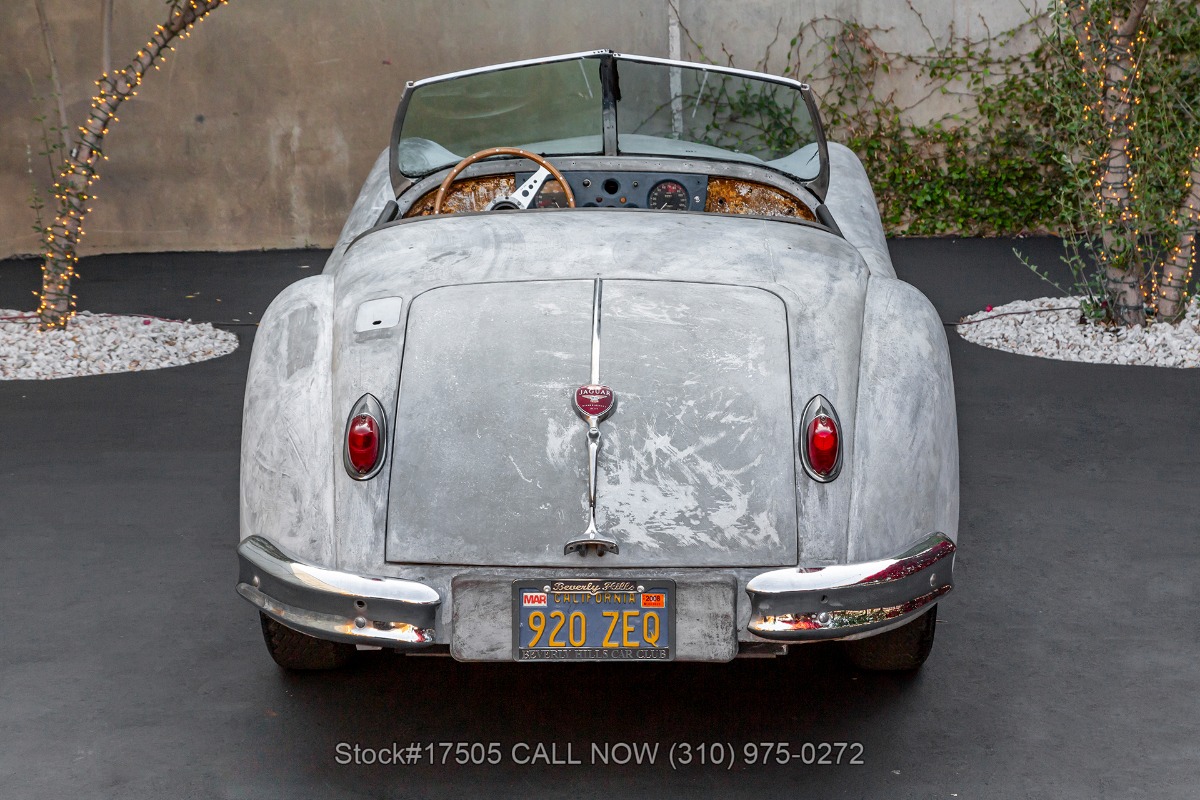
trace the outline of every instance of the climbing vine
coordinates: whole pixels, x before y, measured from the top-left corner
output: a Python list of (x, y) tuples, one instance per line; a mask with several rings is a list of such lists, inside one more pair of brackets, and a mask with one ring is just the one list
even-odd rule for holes
[[(909, 1), (908, 8), (927, 33), (928, 47), (920, 53), (893, 51), (882, 45), (889, 30), (826, 16), (805, 23), (788, 41), (782, 73), (810, 83), (819, 95), (828, 137), (856, 151), (872, 179), (885, 228), (892, 234), (1004, 235), (1053, 232), (1062, 236), (1075, 285), (1066, 291), (1084, 296), (1084, 314), (1097, 320), (1135, 326), (1154, 316), (1177, 321), (1186, 306), (1200, 223), (1200, 5), (1189, 0), (1052, 0), (1046, 9), (1011, 30), (969, 38), (952, 28), (936, 35)], [(750, 114), (788, 126), (791, 112), (754, 98), (731, 97), (725, 112), (732, 120)], [(958, 108), (933, 120), (921, 106), (938, 95)], [(922, 86), (925, 94), (904, 107), (889, 86)], [(778, 34), (757, 66), (765, 72), (780, 39)], [(722, 46), (719, 60), (732, 65), (732, 55)], [(702, 59), (713, 61), (689, 34)]]
[[(806, 23), (788, 41), (782, 69), (775, 65), (769, 69), (812, 84), (817, 92), (828, 139), (845, 144), (858, 154), (872, 179), (885, 228), (892, 234), (931, 235), (999, 235), (1057, 230), (1066, 220), (1055, 211), (1061, 168), (1053, 144), (1030, 130), (1029, 117), (1045, 114), (1035, 80), (1041, 54), (1027, 50), (1033, 22), (1002, 34), (976, 39), (960, 36), (952, 29), (941, 40), (928, 30), (929, 49), (918, 54), (889, 50), (879, 43), (887, 29), (825, 16)], [(915, 108), (935, 95), (953, 95), (960, 109), (932, 120), (916, 122)], [(894, 85), (900, 80), (925, 86), (927, 95), (906, 107), (899, 104), (895, 91), (881, 89), (887, 81)], [(771, 114), (757, 96), (752, 108), (732, 102), (725, 111), (732, 117)], [(779, 109), (775, 121), (783, 128), (790, 127), (789, 109)], [(765, 72), (778, 36), (756, 66)], [(689, 33), (690, 42), (704, 60), (715, 61)], [(719, 61), (733, 65), (732, 55), (722, 47)]]
[[(782, 38), (779, 34), (755, 67), (809, 82), (817, 92), (828, 137), (852, 148), (864, 163), (876, 189), (884, 223), (890, 233), (980, 235), (1062, 232), (1076, 224), (1076, 213), (1062, 203), (1061, 188), (1083, 164), (1079, 147), (1086, 132), (1074, 118), (1083, 97), (1070, 82), (1078, 78), (1073, 45), (1049, 10), (1015, 28), (974, 38), (961, 35), (953, 28), (935, 35), (909, 2), (909, 10), (926, 30), (928, 47), (919, 53), (890, 50), (880, 43), (890, 30), (824, 15), (805, 24), (788, 40), (781, 68), (771, 54)], [(1163, 50), (1178, 79), (1191, 55), (1199, 51), (1192, 26), (1185, 18), (1196, 11), (1186, 0), (1161, 0), (1171, 13)], [(951, 96), (960, 106), (955, 112), (922, 122), (921, 105), (935, 96)], [(890, 87), (901, 82), (925, 87), (923, 96), (905, 107)], [(684, 29), (700, 59), (733, 65), (733, 57), (723, 46), (715, 58)], [(754, 108), (729, 104), (730, 115), (769, 115), (773, 110), (758, 98), (742, 98), (756, 104)], [(781, 127), (787, 127), (791, 110), (778, 108)], [(1180, 126), (1177, 117), (1161, 118), (1161, 126)], [(1179, 174), (1178, 165), (1158, 165), (1166, 173)]]

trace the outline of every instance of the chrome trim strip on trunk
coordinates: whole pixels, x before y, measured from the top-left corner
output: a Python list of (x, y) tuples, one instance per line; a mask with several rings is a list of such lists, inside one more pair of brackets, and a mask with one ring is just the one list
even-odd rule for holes
[(436, 620), (441, 598), (437, 591), (421, 583), (404, 579), (366, 576), (332, 570), (306, 562), (281, 550), (264, 537), (253, 535), (241, 541), (238, 550), (240, 572), (237, 592), (268, 616), (293, 629), (323, 639), (387, 647), (421, 646), (434, 641)]
[[(596, 512), (598, 456), (601, 444), (601, 432), (598, 424), (611, 413), (615, 405), (615, 395), (611, 395), (610, 405), (597, 415), (589, 414), (582, 409), (576, 399), (576, 408), (588, 424), (587, 434), (589, 465), (589, 489), (588, 493), (589, 509), (589, 524), (583, 536), (567, 542), (564, 547), (564, 554), (577, 552), (583, 557), (593, 548), (600, 557), (609, 552), (619, 554), (619, 545), (615, 540), (600, 535), (596, 525)], [(591, 370), (589, 387), (603, 388), (600, 383), (600, 329), (602, 297), (602, 279), (596, 278), (594, 283), (591, 355)]]
[(895, 556), (870, 562), (770, 571), (752, 578), (745, 587), (752, 606), (748, 630), (765, 639), (792, 641), (853, 638), (857, 634), (897, 625), (928, 610), (928, 606), (953, 589), (954, 542), (942, 533), (933, 533), (915, 542)]
[(594, 282), (592, 329), (590, 375), (592, 384), (597, 386), (600, 382), (599, 371), (600, 347), (600, 335), (602, 295), (602, 280), (598, 278)]

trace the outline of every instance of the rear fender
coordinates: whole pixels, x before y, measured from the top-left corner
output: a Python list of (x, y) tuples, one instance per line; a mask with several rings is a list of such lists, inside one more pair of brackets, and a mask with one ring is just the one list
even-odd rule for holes
[(334, 564), (332, 477), (335, 451), (331, 413), (331, 322), (334, 279), (329, 275), (317, 275), (291, 284), (268, 307), (258, 328), (250, 360), (243, 416), (240, 493), (240, 538), (258, 534), (293, 554), (320, 564)]
[(830, 186), (825, 203), (846, 240), (858, 249), (873, 276), (896, 278), (892, 264), (876, 201), (869, 178), (861, 162), (853, 151), (839, 143), (829, 143), (830, 169)]
[(953, 380), (946, 336), (939, 316), (929, 300), (915, 288), (899, 280), (875, 276), (870, 279), (866, 301), (853, 460), (851, 509), (849, 518), (847, 558), (850, 563), (885, 557), (919, 536), (939, 532), (956, 541), (959, 507), (958, 443)]
[(385, 149), (376, 159), (364, 183), (324, 268), (326, 274), (336, 273), (351, 242), (359, 235), (373, 226), (379, 218), (388, 201), (394, 199), (388, 173), (388, 153)]

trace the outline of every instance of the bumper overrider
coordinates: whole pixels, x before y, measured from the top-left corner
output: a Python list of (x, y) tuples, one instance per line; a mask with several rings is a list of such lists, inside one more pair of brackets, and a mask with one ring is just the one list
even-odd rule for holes
[[(777, 569), (752, 577), (745, 588), (752, 604), (748, 630), (761, 639), (791, 642), (854, 638), (898, 625), (924, 611), (952, 588), (955, 544), (939, 532), (917, 541), (893, 557), (855, 564)], [(357, 575), (323, 568), (285, 553), (265, 538), (254, 535), (243, 540), (238, 548), (240, 570), (237, 592), (270, 617), (290, 627), (319, 638), (368, 645), (405, 648), (433, 644), (441, 596), (433, 588), (412, 580)]]

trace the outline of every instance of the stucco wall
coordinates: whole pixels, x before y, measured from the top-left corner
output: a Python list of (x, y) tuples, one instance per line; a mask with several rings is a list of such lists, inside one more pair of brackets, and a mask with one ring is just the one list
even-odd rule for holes
[[(667, 0), (235, 0), (212, 15), (145, 83), (112, 130), (82, 253), (331, 246), (371, 163), (387, 142), (395, 107), (405, 80), (502, 61), (603, 47), (655, 56), (695, 55), (686, 34), (705, 44), (711, 57), (725, 44), (741, 66), (754, 66), (779, 28), (784, 45), (802, 20), (827, 15), (890, 27), (888, 47), (923, 52), (929, 38), (904, 4), (853, 0), (676, 0), (683, 31), (674, 41)], [(41, 130), (34, 117), (46, 112), (53, 122), (49, 69), (32, 0), (6, 0), (0, 8), (0, 258), (39, 249), (28, 199), (34, 181), (45, 188), (51, 174), (44, 158), (39, 158)], [(46, 0), (71, 126), (82, 123), (101, 62), (100, 1)], [(929, 28), (943, 32), (953, 20), (961, 33), (980, 26), (981, 11), (996, 32), (1025, 17), (1019, 3), (919, 1)], [(116, 0), (113, 63), (123, 65), (166, 13), (162, 0)]]

